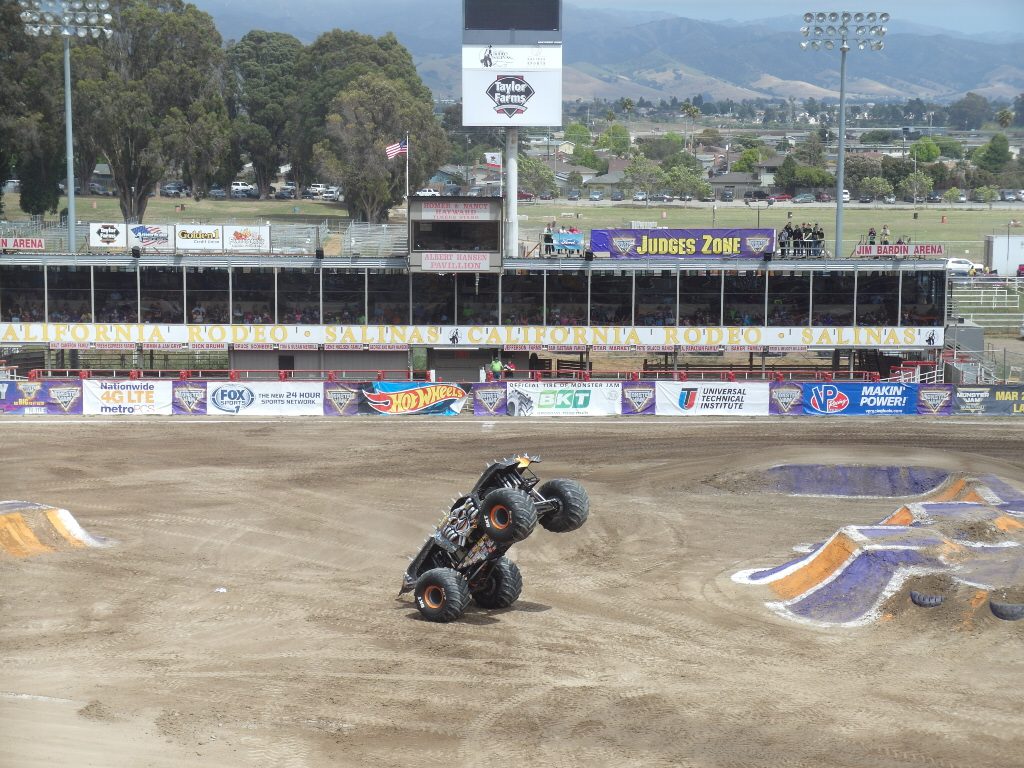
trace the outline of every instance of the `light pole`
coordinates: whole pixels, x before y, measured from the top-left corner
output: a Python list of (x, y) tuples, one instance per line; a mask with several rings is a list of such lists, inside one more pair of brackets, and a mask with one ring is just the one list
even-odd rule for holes
[(108, 0), (18, 0), (22, 10), (20, 17), (26, 33), (33, 37), (59, 35), (63, 38), (63, 52), (66, 154), (66, 191), (68, 198), (68, 248), (71, 253), (77, 251), (75, 228), (76, 218), (75, 203), (70, 58), (70, 41), (72, 37), (97, 39), (102, 35), (109, 39), (112, 35), (111, 23), (113, 18), (108, 12), (109, 4)]
[[(834, 255), (838, 256), (842, 245), (844, 170), (845, 152), (845, 90), (846, 56), (850, 48), (849, 40), (851, 36), (856, 40), (857, 47), (862, 50), (881, 50), (885, 47), (882, 40), (887, 30), (885, 24), (891, 18), (888, 12), (833, 12), (806, 12), (803, 17), (805, 24), (800, 30), (804, 37), (813, 39), (801, 41), (802, 50), (833, 50), (837, 43), (841, 54), (840, 75), (839, 133), (836, 181), (836, 214)], [(848, 25), (852, 22), (856, 25), (852, 31)]]
[(744, 200), (747, 207), (754, 208), (757, 212), (757, 228), (760, 229), (760, 211), (772, 206), (774, 202), (773, 200), (761, 201), (755, 201), (751, 202), (748, 198)]

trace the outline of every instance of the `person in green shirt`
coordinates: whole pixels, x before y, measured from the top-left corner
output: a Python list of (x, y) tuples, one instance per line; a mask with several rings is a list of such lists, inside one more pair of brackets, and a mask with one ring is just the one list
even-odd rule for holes
[(490, 364), (490, 370), (494, 380), (500, 380), (502, 377), (503, 366), (500, 357), (494, 357)]

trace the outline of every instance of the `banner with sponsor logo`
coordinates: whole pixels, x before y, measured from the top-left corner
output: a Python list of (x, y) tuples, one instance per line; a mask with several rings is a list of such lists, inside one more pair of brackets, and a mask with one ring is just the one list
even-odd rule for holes
[(80, 381), (67, 381), (61, 380), (41, 381), (12, 380), (0, 380), (0, 414), (17, 415), (82, 415), (82, 389)]
[(473, 401), (473, 412), (475, 416), (506, 416), (506, 382), (486, 382), (472, 385)]
[(137, 247), (150, 252), (174, 252), (174, 226), (169, 224), (136, 224), (127, 226), (127, 248)]
[(262, 416), (267, 415), (323, 415), (323, 383), (292, 380), (283, 382), (207, 382), (208, 397), (206, 410), (208, 415)]
[(794, 382), (783, 382), (781, 383), (771, 383), (769, 391), (769, 414), (774, 415), (802, 415), (804, 392), (802, 385)]
[(82, 381), (83, 402), (82, 413), (86, 415), (172, 415), (172, 382), (168, 380), (117, 380), (87, 379)]
[(113, 222), (107, 223), (89, 223), (89, 248), (115, 248), (123, 250), (127, 248), (128, 228), (124, 222)]
[(173, 415), (207, 415), (207, 382), (203, 381), (173, 381), (172, 410)]
[(222, 251), (224, 247), (223, 235), (225, 227), (218, 225), (176, 225), (174, 229), (174, 239), (175, 251)]
[(654, 381), (623, 381), (621, 385), (621, 413), (626, 416), (645, 415), (656, 415), (656, 387)]
[(323, 415), (332, 416), (354, 416), (360, 414), (360, 404), (362, 400), (360, 385), (337, 382), (326, 382), (324, 388)]
[(612, 258), (708, 258), (712, 259), (745, 257), (761, 259), (765, 253), (774, 253), (776, 241), (775, 230), (769, 228), (759, 229), (596, 229), (591, 231), (591, 250), (595, 253), (606, 253)]
[(684, 415), (689, 416), (712, 415), (769, 415), (769, 386), (767, 382), (759, 383), (663, 382), (658, 380), (656, 411), (657, 415)]
[(947, 384), (918, 384), (917, 401), (917, 407), (916, 412), (920, 415), (938, 415), (947, 416), (952, 414), (954, 407), (954, 386)]
[(918, 411), (918, 385), (888, 382), (872, 383), (803, 383), (803, 413), (813, 415), (916, 415)]
[(562, 56), (561, 45), (491, 45), (464, 45), (462, 51), (462, 83), (463, 125), (470, 126), (549, 126), (562, 124)]
[(997, 415), (1024, 416), (1024, 386), (955, 386), (955, 401), (954, 412), (958, 415)]
[(374, 382), (363, 387), (360, 394), (368, 409), (366, 412), (384, 415), (456, 415), (460, 413), (468, 397), (468, 392), (460, 385), (451, 383), (384, 382)]
[(507, 415), (519, 417), (534, 416), (590, 416), (621, 415), (621, 384), (617, 382), (522, 382), (510, 381), (506, 383), (507, 397), (505, 406)]
[(223, 230), (223, 250), (233, 252), (251, 252), (268, 253), (270, 250), (271, 226), (246, 226), (224, 225)]

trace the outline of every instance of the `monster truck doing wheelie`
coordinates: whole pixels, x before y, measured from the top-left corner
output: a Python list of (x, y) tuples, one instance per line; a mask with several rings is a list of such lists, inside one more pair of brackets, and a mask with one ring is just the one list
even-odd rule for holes
[(471, 598), (480, 607), (490, 609), (510, 607), (519, 597), (522, 589), (522, 578), (518, 566), (504, 555), (512, 545), (529, 537), (537, 523), (553, 532), (575, 531), (586, 521), (589, 511), (589, 498), (584, 488), (575, 480), (553, 479), (538, 487), (539, 479), (530, 469), (540, 458), (523, 455), (494, 462), (487, 467), (469, 494), (458, 497), (406, 570), (399, 595), (412, 591), (419, 611), (428, 621), (449, 622), (461, 617)]

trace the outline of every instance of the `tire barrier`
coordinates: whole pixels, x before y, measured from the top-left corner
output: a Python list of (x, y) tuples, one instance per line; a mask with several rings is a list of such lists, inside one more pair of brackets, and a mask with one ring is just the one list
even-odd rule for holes
[[(1024, 589), (1024, 493), (998, 478), (986, 474), (977, 477), (948, 477), (944, 483), (873, 524), (845, 526), (802, 556), (778, 566), (736, 572), (732, 578), (737, 583), (767, 586), (776, 598), (764, 604), (776, 614), (795, 621), (820, 626), (853, 627), (880, 620), (895, 595), (916, 578), (949, 579), (955, 593), (961, 588), (988, 593), (1006, 590), (1015, 593)], [(936, 608), (955, 594), (936, 594), (936, 590), (910, 588), (909, 599), (916, 606)], [(994, 616), (1024, 617), (1024, 606), (989, 600)], [(934, 478), (944, 473), (922, 469), (919, 478)], [(840, 487), (823, 489), (822, 495), (839, 496)], [(840, 477), (852, 475), (849, 468), (836, 468)], [(798, 468), (794, 476), (805, 476), (804, 468)], [(845, 488), (861, 490), (859, 482)]]
[(17, 558), (24, 558), (83, 548), (110, 546), (109, 540), (91, 535), (82, 528), (69, 511), (40, 503), (14, 500), (0, 501), (0, 556), (6, 555)]

